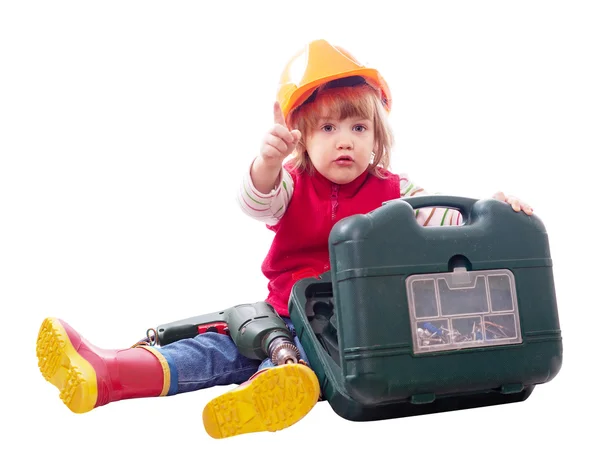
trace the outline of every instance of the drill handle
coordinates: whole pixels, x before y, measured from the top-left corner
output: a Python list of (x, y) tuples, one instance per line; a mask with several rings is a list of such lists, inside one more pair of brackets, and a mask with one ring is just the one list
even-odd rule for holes
[(220, 311), (176, 321), (158, 326), (156, 330), (157, 345), (164, 346), (181, 339), (192, 338), (207, 331), (216, 331), (220, 333), (228, 334), (224, 311)]

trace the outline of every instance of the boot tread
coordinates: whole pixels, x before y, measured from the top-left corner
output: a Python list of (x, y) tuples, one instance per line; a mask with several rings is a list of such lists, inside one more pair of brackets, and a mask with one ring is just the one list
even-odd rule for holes
[(268, 369), (246, 384), (242, 385), (236, 389), (214, 399), (206, 405), (203, 416), (206, 430), (213, 438), (223, 438), (250, 432), (269, 431), (274, 432), (288, 427), (297, 422), (308, 413), (317, 402), (319, 395), (319, 384), (315, 374), (311, 369), (303, 365), (295, 364), (289, 364)]
[(64, 328), (56, 318), (46, 318), (41, 325), (38, 335), (36, 346), (36, 353), (38, 360), (38, 366), (44, 378), (59, 389), (59, 397), (70, 410), (76, 413), (84, 413), (94, 408), (97, 397), (96, 377), (94, 369), (84, 358), (79, 355), (73, 346)]

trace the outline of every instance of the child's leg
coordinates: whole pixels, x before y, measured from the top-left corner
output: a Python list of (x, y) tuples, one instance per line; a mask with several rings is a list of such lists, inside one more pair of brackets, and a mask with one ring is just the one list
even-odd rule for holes
[[(40, 369), (45, 378), (60, 389), (60, 398), (73, 412), (82, 413), (114, 401), (130, 398), (171, 395), (217, 385), (242, 384), (237, 388), (209, 402), (203, 413), (204, 426), (210, 435), (217, 438), (264, 430), (275, 431), (290, 426), (306, 415), (318, 400), (319, 394), (318, 380), (310, 368), (300, 364), (289, 364), (256, 371), (260, 363), (242, 356), (228, 336), (208, 332), (191, 339), (181, 340), (161, 348), (143, 346), (119, 350), (105, 350), (93, 346), (67, 324), (59, 319), (49, 318), (41, 326), (37, 343), (37, 353)], [(264, 361), (261, 368), (270, 364)]]
[(178, 341), (162, 348), (144, 346), (118, 350), (103, 350), (91, 344), (65, 322), (54, 318), (48, 318), (43, 323), (39, 332), (36, 349), (40, 368), (44, 378), (56, 386), (64, 403), (74, 412), (82, 413), (111, 402), (131, 398), (171, 395), (180, 392), (185, 392), (219, 384), (241, 383), (249, 378), (257, 369), (260, 362), (248, 359), (240, 355), (229, 337), (215, 334), (200, 335), (194, 339)]
[(171, 368), (171, 388), (168, 395), (198, 390), (218, 385), (240, 384), (248, 380), (258, 369), (261, 361), (249, 359), (240, 354), (236, 346), (230, 337), (219, 333), (208, 332), (189, 339), (183, 339), (157, 349), (166, 360)]

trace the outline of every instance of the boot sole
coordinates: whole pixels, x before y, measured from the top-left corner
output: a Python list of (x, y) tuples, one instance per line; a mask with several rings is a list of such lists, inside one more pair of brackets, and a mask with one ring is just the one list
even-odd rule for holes
[(311, 369), (301, 364), (288, 364), (271, 368), (259, 375), (250, 382), (214, 399), (208, 403), (203, 412), (203, 420), (206, 431), (212, 438), (224, 438), (246, 433), (265, 431), (275, 432), (290, 426), (298, 421), (306, 415), (318, 401), (320, 390), (318, 379)]
[(92, 365), (79, 354), (72, 344), (66, 331), (57, 318), (46, 318), (43, 322), (39, 331), (36, 347), (36, 352), (39, 368), (44, 378), (58, 388), (60, 392), (59, 397), (70, 410), (76, 413), (85, 413), (94, 408), (98, 397), (96, 375)]

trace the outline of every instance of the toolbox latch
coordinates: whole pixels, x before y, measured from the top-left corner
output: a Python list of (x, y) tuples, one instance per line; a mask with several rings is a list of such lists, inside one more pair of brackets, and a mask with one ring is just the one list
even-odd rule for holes
[(503, 394), (512, 394), (521, 392), (524, 388), (524, 385), (521, 383), (516, 383), (512, 384), (506, 384), (501, 386), (500, 391)]
[(436, 398), (435, 393), (423, 393), (425, 394), (420, 394), (412, 395), (410, 398), (410, 403), (415, 404), (425, 404), (432, 403), (435, 399)]

